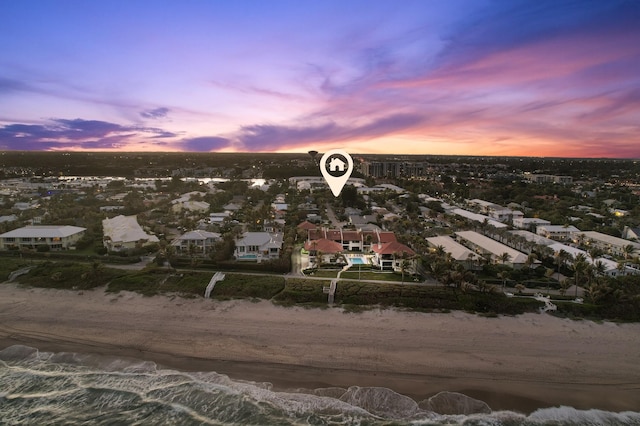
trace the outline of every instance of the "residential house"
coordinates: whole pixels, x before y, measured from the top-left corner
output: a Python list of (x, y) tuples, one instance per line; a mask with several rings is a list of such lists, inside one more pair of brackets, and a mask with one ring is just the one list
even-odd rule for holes
[(236, 260), (247, 261), (254, 261), (259, 263), (266, 260), (277, 259), (280, 255), (283, 243), (283, 234), (279, 233), (257, 232), (245, 232), (240, 238), (236, 239), (235, 244), (234, 256)]
[(171, 208), (173, 212), (178, 213), (185, 211), (193, 212), (198, 213), (204, 213), (209, 212), (210, 204), (204, 201), (193, 201), (190, 200), (186, 201), (182, 201), (174, 203)]
[(110, 251), (124, 251), (159, 242), (158, 238), (154, 235), (147, 234), (138, 223), (136, 215), (128, 216), (120, 215), (110, 219), (109, 218), (102, 220), (104, 238), (103, 239), (103, 245)]
[(322, 239), (327, 239), (339, 243), (342, 247), (342, 251), (363, 252), (370, 252), (374, 244), (393, 242), (397, 240), (393, 232), (374, 230), (349, 230), (337, 229), (315, 228), (308, 231), (308, 241), (312, 241)]
[(580, 233), (579, 229), (572, 225), (538, 225), (536, 231), (537, 234), (550, 239), (558, 241), (567, 241), (572, 239), (576, 235)]
[(231, 213), (227, 211), (228, 212), (218, 212), (210, 213), (209, 218), (209, 223), (212, 224), (218, 224), (218, 225), (222, 224), (225, 220), (226, 219), (230, 218), (231, 214)]
[(15, 221), (19, 218), (14, 214), (10, 214), (12, 215), (8, 215), (0, 216), (0, 223), (6, 223)]
[(635, 241), (640, 241), (640, 227), (633, 227), (625, 226), (622, 236), (625, 239)]
[(527, 218), (521, 217), (523, 218), (518, 218), (513, 220), (513, 226), (520, 229), (533, 230), (540, 226), (546, 226), (551, 225), (550, 221), (538, 218)]
[(212, 252), (216, 242), (221, 241), (221, 235), (218, 233), (211, 232), (204, 230), (193, 230), (185, 233), (172, 241), (171, 245), (176, 248), (176, 252), (190, 254), (193, 252), (204, 255)]
[[(325, 264), (336, 263), (337, 255), (343, 252), (343, 247), (341, 243), (323, 238), (322, 239), (305, 242), (304, 248), (309, 254), (309, 261), (310, 265), (318, 266), (321, 264)], [(319, 255), (321, 259), (317, 259)]]
[(372, 264), (382, 270), (392, 270), (396, 272), (406, 272), (411, 273), (415, 272), (417, 263), (416, 254), (411, 248), (397, 241), (392, 241), (392, 242), (373, 244), (372, 249), (374, 255), (372, 259)]
[(232, 214), (238, 211), (242, 208), (242, 205), (241, 204), (230, 202), (232, 203), (229, 203), (224, 206), (223, 207), (224, 210), (232, 213)]
[(318, 228), (317, 227), (317, 225), (305, 220), (298, 225), (297, 228), (300, 229), (307, 231)]
[(39, 204), (35, 201), (31, 202), (17, 202), (12, 206), (13, 210), (17, 210), (22, 211), (30, 210), (39, 207)]
[(283, 232), (286, 222), (284, 219), (265, 219), (263, 222), (263, 231), (271, 233), (274, 233)]
[(42, 246), (48, 246), (50, 250), (55, 250), (72, 249), (75, 245), (84, 235), (86, 228), (66, 225), (39, 225), (37, 226), (27, 226), (9, 231), (0, 235), (0, 249), (6, 250), (13, 248), (15, 249), (22, 248), (36, 249)]

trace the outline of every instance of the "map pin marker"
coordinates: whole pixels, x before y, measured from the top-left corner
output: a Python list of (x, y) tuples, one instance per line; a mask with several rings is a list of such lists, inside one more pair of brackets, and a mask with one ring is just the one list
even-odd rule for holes
[(338, 197), (340, 193), (353, 171), (353, 161), (350, 155), (343, 150), (337, 149), (325, 152), (320, 161), (320, 169), (322, 174), (335, 197)]

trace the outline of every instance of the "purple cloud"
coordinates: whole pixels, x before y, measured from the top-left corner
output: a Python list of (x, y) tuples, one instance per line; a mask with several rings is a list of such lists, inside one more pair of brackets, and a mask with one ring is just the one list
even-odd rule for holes
[(96, 120), (69, 119), (54, 119), (48, 124), (28, 124), (14, 123), (0, 127), (0, 145), (3, 149), (18, 150), (42, 150), (80, 148), (85, 149), (118, 149), (141, 137), (153, 139), (175, 137), (176, 134), (155, 128), (132, 126), (124, 126), (114, 123)]
[(33, 89), (23, 82), (17, 80), (0, 77), (0, 94), (7, 93), (22, 91), (30, 91)]
[(170, 110), (168, 108), (164, 107), (161, 107), (153, 109), (143, 111), (139, 113), (143, 118), (154, 119), (158, 119), (166, 117)]
[(243, 126), (237, 137), (242, 149), (249, 151), (266, 151), (286, 147), (304, 146), (314, 142), (338, 142), (352, 139), (371, 138), (381, 137), (402, 130), (406, 130), (425, 122), (427, 118), (416, 114), (397, 114), (389, 116), (381, 117), (364, 124), (354, 125), (339, 125), (333, 122), (324, 123), (319, 125), (299, 126), (273, 125), (261, 125)]

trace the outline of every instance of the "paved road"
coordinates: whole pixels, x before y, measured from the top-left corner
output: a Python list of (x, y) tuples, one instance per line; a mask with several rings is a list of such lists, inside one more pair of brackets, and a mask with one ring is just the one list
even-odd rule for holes
[(330, 204), (328, 203), (327, 202), (325, 206), (326, 208), (327, 217), (334, 227), (338, 228), (342, 228), (345, 224), (345, 222), (340, 222), (334, 212)]

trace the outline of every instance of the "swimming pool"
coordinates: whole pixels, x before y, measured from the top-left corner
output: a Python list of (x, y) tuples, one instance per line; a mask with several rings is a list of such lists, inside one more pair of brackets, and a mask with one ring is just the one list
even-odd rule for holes
[(355, 258), (350, 258), (350, 262), (353, 264), (366, 264), (366, 263), (362, 258), (354, 257)]

